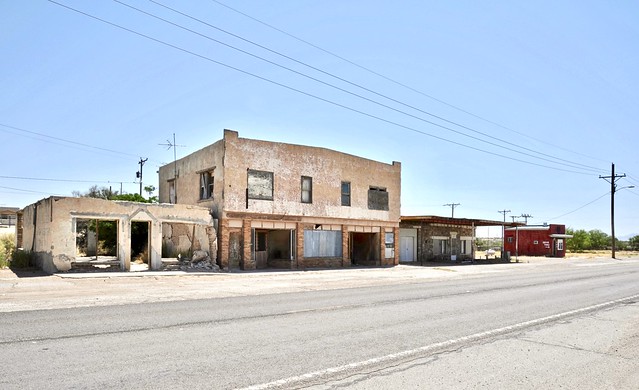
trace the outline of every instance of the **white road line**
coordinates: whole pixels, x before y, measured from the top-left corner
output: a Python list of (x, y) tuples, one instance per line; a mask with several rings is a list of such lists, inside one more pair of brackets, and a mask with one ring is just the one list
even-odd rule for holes
[(424, 346), (414, 349), (399, 352), (362, 361), (316, 371), (271, 382), (246, 387), (240, 390), (260, 390), (277, 388), (333, 374), (337, 374), (345, 372), (349, 370), (361, 369), (367, 367), (420, 355), (465, 343), (474, 342), (487, 338), (509, 333), (545, 323), (555, 321), (580, 314), (598, 310), (616, 305), (630, 300), (639, 299), (639, 294), (634, 295), (586, 307), (552, 315), (499, 328)]

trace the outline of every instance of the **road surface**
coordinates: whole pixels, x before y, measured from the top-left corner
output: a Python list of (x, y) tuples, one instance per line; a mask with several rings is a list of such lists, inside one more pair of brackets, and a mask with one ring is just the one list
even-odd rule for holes
[[(482, 272), (454, 278), (426, 279), (407, 279), (400, 282), (325, 289), (251, 295), (124, 304), (0, 312), (0, 361), (4, 362), (0, 389), (82, 388), (221, 388), (438, 388), (639, 388), (639, 261), (613, 261), (544, 266), (500, 268), (500, 272)], [(215, 285), (215, 277), (204, 282)]]

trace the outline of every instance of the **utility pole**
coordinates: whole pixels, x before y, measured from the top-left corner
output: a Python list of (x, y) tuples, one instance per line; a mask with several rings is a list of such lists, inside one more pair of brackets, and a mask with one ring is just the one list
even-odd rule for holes
[(454, 211), (455, 207), (459, 206), (461, 204), (459, 203), (450, 203), (448, 204), (444, 204), (443, 206), (451, 207), (451, 218), (454, 218)]
[(506, 214), (511, 212), (511, 210), (500, 210), (499, 213), (503, 214), (502, 234), (501, 256), (501, 259), (504, 260), (505, 242), (505, 228), (506, 218)]
[(148, 161), (148, 158), (144, 159), (140, 158), (139, 165), (140, 165), (140, 169), (137, 173), (136, 171), (136, 177), (139, 178), (140, 182), (140, 187), (139, 192), (140, 196), (142, 196), (143, 176), (143, 166), (146, 161)]
[(525, 219), (525, 225), (527, 225), (528, 218), (535, 218), (529, 214), (522, 214), (520, 217)]
[(599, 176), (599, 178), (605, 180), (611, 184), (611, 224), (612, 246), (612, 258), (615, 259), (616, 253), (615, 231), (614, 214), (614, 198), (616, 190), (616, 182), (621, 178), (626, 177), (626, 174), (618, 175), (615, 174), (615, 165), (616, 164), (612, 163), (611, 174), (610, 176)]

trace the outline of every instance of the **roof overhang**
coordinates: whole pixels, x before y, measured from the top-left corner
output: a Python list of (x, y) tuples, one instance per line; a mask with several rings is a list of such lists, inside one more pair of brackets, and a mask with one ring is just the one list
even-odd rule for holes
[(567, 234), (550, 234), (549, 236), (552, 238), (573, 238), (573, 235)]
[(429, 215), (431, 216), (400, 216), (400, 222), (412, 222), (416, 223), (439, 224), (461, 226), (472, 226), (476, 227), (489, 226), (502, 226), (502, 225), (510, 227), (519, 226), (523, 225), (523, 223), (514, 222), (516, 223), (482, 219), (456, 218), (452, 218), (446, 217)]

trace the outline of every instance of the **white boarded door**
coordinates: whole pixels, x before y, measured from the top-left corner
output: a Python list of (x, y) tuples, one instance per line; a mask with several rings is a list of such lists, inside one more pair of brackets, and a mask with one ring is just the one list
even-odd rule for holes
[(406, 262), (415, 261), (414, 254), (414, 237), (401, 237), (400, 246), (400, 261)]

